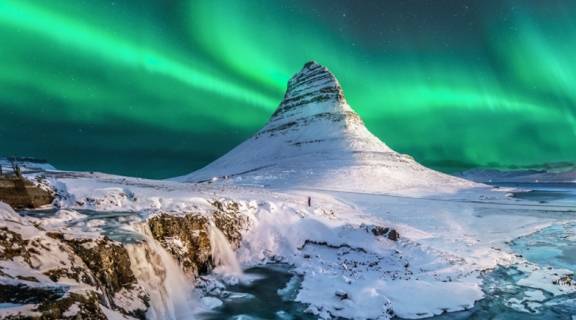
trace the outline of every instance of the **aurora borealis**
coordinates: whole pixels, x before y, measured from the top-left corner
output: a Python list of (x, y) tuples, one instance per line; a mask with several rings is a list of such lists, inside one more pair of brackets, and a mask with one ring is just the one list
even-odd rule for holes
[(307, 61), (312, 59), (331, 68), (342, 84), (348, 100), (364, 119), (369, 129), (397, 151), (413, 155), (420, 162), (440, 169), (455, 166), (519, 166), (576, 160), (576, 58), (576, 2), (569, 0), (496, 1), (438, 0), (368, 1), (297, 0), (283, 1), (254, 0), (124, 1), (62, 1), (4, 0), (0, 2), (0, 154), (43, 157), (62, 169), (94, 170), (149, 177), (167, 177), (187, 173), (215, 159), (260, 128), (280, 102), (288, 79)]

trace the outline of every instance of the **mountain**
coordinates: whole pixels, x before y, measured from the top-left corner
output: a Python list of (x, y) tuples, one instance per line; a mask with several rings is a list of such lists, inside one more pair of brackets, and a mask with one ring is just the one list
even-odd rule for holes
[(478, 168), (467, 170), (459, 174), (462, 178), (473, 180), (473, 181), (495, 183), (576, 183), (576, 165), (572, 164), (553, 164), (539, 168), (534, 168), (507, 170), (488, 168)]
[(399, 193), (416, 190), (428, 193), (441, 192), (475, 186), (474, 183), (429, 169), (419, 164), (410, 156), (397, 153), (370, 132), (360, 117), (348, 104), (338, 80), (326, 67), (311, 61), (289, 80), (287, 90), (283, 100), (266, 125), (253, 136), (207, 166), (190, 174), (174, 179), (178, 181), (191, 182), (225, 179), (235, 184), (264, 186), (326, 189), (346, 191)]

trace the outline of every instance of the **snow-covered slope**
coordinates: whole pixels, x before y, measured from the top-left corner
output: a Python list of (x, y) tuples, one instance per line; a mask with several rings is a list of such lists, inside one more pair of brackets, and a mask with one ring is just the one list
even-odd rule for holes
[(267, 124), (252, 137), (209, 165), (188, 175), (176, 178), (177, 181), (196, 182), (224, 177), (235, 184), (281, 187), (301, 187), (366, 192), (419, 193), (442, 193), (477, 186), (473, 183), (437, 172), (420, 165), (410, 156), (397, 153), (368, 131), (359, 115), (348, 105), (339, 82), (328, 69), (314, 62), (307, 62), (303, 69), (290, 79), (284, 99)]

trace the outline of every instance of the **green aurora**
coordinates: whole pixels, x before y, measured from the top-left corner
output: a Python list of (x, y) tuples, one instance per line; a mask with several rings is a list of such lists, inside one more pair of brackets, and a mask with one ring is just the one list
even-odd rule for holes
[(187, 173), (212, 161), (262, 127), (281, 100), (288, 79), (309, 59), (328, 66), (341, 82), (351, 105), (361, 114), (369, 129), (397, 151), (410, 154), (422, 163), (445, 170), (475, 166), (520, 166), (576, 160), (576, 58), (576, 2), (569, 0), (495, 1), (443, 0), (363, 1), (301, 0), (279, 1), (261, 0), (119, 1), (59, 0), (1, 0), (0, 5), (0, 154), (41, 157), (64, 169), (93, 170), (148, 177), (168, 177)]

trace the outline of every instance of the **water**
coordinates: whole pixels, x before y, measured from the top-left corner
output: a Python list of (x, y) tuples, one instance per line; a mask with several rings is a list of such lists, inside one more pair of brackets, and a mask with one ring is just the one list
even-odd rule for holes
[(215, 226), (212, 221), (208, 226), (208, 231), (211, 248), (211, 252), (213, 263), (215, 267), (213, 272), (229, 276), (235, 276), (240, 277), (243, 273), (234, 251), (232, 247), (224, 234)]
[(293, 301), (299, 288), (299, 279), (291, 273), (289, 267), (285, 265), (266, 265), (257, 267), (250, 268), (245, 271), (246, 276), (257, 279), (247, 282), (240, 282), (226, 287), (226, 292), (222, 295), (227, 297), (223, 298), (223, 305), (211, 311), (199, 315), (199, 318), (204, 320), (239, 319), (279, 319), (277, 320), (300, 319), (304, 320), (311, 319), (316, 319), (315, 317), (304, 313), (305, 306)]
[(500, 268), (486, 275), (485, 282), (483, 289), (486, 293), (486, 297), (475, 304), (471, 310), (466, 311), (449, 313), (442, 315), (430, 318), (436, 320), (492, 319), (497, 320), (541, 320), (545, 319), (572, 320), (572, 316), (576, 314), (576, 294), (565, 295), (554, 297), (548, 292), (528, 287), (518, 286), (517, 281), (528, 275), (514, 268)]
[[(554, 296), (546, 291), (525, 286), (519, 285), (518, 281), (530, 275), (514, 267), (501, 267), (485, 275), (483, 289), (486, 295), (485, 299), (478, 301), (471, 310), (446, 314), (430, 318), (437, 320), (488, 319), (508, 320), (559, 319), (574, 320), (576, 316), (576, 293)], [(549, 267), (559, 269), (565, 269), (576, 272), (576, 222), (569, 222), (556, 224), (529, 235), (514, 240), (510, 245), (511, 249), (521, 255), (527, 260), (544, 268)], [(549, 202), (568, 204), (576, 203), (576, 186), (572, 184), (509, 184), (504, 185), (535, 190), (527, 193), (516, 193), (515, 197), (540, 203)], [(572, 217), (576, 218), (576, 212), (568, 212)]]
[(139, 224), (134, 226), (136, 230), (144, 237), (145, 242), (138, 244), (130, 244), (126, 246), (130, 259), (132, 270), (135, 276), (144, 287), (146, 291), (150, 293), (150, 308), (146, 315), (148, 319), (157, 320), (163, 320), (192, 319), (194, 312), (194, 302), (196, 299), (192, 296), (193, 288), (193, 279), (188, 278), (183, 272), (181, 268), (171, 255), (154, 239), (147, 224)]
[[(518, 281), (529, 276), (529, 274), (514, 267), (501, 267), (487, 274), (484, 279), (483, 290), (487, 296), (476, 304), (471, 310), (451, 313), (431, 318), (437, 320), (487, 319), (510, 320), (562, 319), (571, 320), (576, 313), (576, 293), (567, 294), (554, 296), (545, 290), (519, 285)], [(572, 271), (576, 271), (576, 264), (570, 250), (574, 250), (574, 232), (576, 228), (576, 223), (565, 225), (555, 225), (529, 236), (518, 239), (512, 244), (512, 248), (516, 251), (523, 254), (526, 259), (541, 266), (548, 266), (556, 268), (567, 268)], [(567, 239), (571, 237), (566, 243), (557, 239)], [(538, 246), (533, 246), (536, 242)]]
[(520, 238), (512, 242), (511, 246), (515, 251), (519, 253), (528, 260), (537, 264), (562, 269), (567, 269), (576, 272), (576, 222), (554, 225), (539, 231), (529, 236)]
[(123, 243), (135, 243), (144, 239), (142, 235), (129, 228), (125, 227), (143, 221), (143, 216), (138, 212), (114, 211), (99, 211), (87, 209), (63, 210), (56, 208), (51, 209), (33, 210), (25, 210), (19, 211), (19, 214), (28, 217), (51, 220), (53, 224), (60, 224), (68, 229), (76, 229), (82, 232), (92, 232), (97, 231), (111, 239)]
[(528, 192), (520, 192), (514, 193), (514, 197), (519, 199), (544, 203), (554, 202), (560, 204), (576, 204), (576, 184), (572, 183), (498, 183), (497, 186), (518, 188), (532, 190)]

